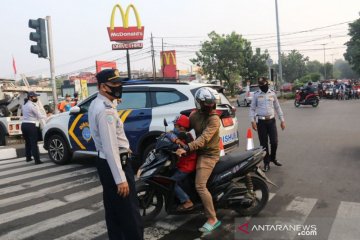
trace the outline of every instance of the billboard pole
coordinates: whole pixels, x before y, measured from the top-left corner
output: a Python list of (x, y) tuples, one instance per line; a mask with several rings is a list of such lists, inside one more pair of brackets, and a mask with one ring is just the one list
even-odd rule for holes
[(153, 36), (151, 32), (151, 47), (152, 59), (153, 75), (154, 82), (156, 78), (156, 69), (155, 62), (154, 49), (153, 40)]
[(52, 37), (52, 33), (51, 16), (46, 16), (47, 24), (48, 39), (49, 51), (50, 70), (51, 74), (52, 91), (53, 95), (54, 109), (56, 115), (58, 112), (57, 106), (58, 104), (57, 94), (56, 87), (55, 72), (54, 59), (53, 46)]
[(130, 60), (129, 49), (126, 49), (127, 64), (128, 78), (131, 79), (131, 75)]
[(276, 19), (277, 31), (277, 39), (278, 57), (279, 75), (278, 82), (276, 83), (282, 85), (282, 70), (281, 55), (281, 51), (280, 34), (279, 22), (278, 9), (278, 4), (277, 0), (275, 0)]

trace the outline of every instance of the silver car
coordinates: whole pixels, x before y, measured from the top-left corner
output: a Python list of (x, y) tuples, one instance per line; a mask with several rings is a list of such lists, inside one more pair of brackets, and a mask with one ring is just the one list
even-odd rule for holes
[(259, 89), (258, 85), (252, 85), (249, 87), (249, 91), (246, 91), (246, 89), (239, 92), (239, 94), (237, 96), (237, 104), (239, 107), (242, 106), (246, 106), (246, 107), (250, 105), (253, 97), (254, 92), (258, 90), (260, 90)]

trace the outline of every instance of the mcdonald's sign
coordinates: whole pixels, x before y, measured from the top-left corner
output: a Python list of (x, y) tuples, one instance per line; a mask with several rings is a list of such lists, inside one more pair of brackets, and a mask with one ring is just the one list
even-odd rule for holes
[[(124, 41), (134, 41), (143, 40), (144, 36), (144, 26), (141, 25), (141, 21), (137, 10), (134, 5), (131, 4), (127, 7), (125, 13), (122, 7), (118, 4), (116, 4), (113, 8), (110, 20), (110, 27), (107, 27), (110, 40), (111, 41), (115, 41), (119, 42)], [(123, 25), (123, 27), (115, 27), (115, 16), (116, 10), (119, 10), (121, 17)], [(132, 9), (135, 15), (137, 26), (129, 26), (129, 18), (130, 10)]]
[(164, 77), (169, 78), (176, 78), (177, 76), (176, 54), (176, 53), (175, 49), (171, 51), (166, 51), (160, 52), (160, 56), (162, 72)]

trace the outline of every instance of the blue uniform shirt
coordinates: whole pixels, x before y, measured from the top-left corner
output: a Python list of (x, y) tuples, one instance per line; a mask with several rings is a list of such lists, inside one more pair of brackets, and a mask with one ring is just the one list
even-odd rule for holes
[(260, 90), (254, 92), (252, 101), (250, 107), (250, 111), (249, 115), (251, 123), (256, 121), (256, 116), (267, 117), (274, 117), (276, 112), (278, 116), (281, 121), (284, 121), (284, 116), (280, 106), (275, 92), (274, 91), (269, 89), (266, 93), (265, 93)]

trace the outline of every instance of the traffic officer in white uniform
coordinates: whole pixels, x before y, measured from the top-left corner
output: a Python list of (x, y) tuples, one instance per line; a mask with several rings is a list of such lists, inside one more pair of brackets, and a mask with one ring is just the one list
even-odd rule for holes
[[(252, 127), (255, 131), (258, 131), (260, 145), (266, 149), (266, 155), (264, 158), (264, 171), (270, 171), (270, 162), (272, 162), (277, 166), (283, 166), (276, 158), (276, 154), (278, 143), (278, 138), (275, 117), (275, 110), (281, 122), (280, 125), (283, 131), (285, 128), (285, 123), (284, 116), (278, 101), (275, 91), (269, 89), (269, 85), (267, 79), (264, 77), (260, 77), (258, 81), (259, 86), (260, 90), (259, 90), (254, 93), (250, 108), (250, 112), (249, 114)], [(269, 154), (268, 139), (270, 138), (271, 152)]]
[(110, 240), (143, 240), (143, 227), (136, 196), (134, 175), (130, 165), (127, 161), (129, 147), (129, 143), (125, 134), (123, 124), (118, 115), (114, 101), (121, 98), (122, 94), (122, 80), (117, 69), (107, 69), (98, 73), (96, 76), (98, 83), (99, 93), (89, 107), (89, 122), (92, 137), (99, 155), (97, 162), (98, 173), (103, 187), (103, 198), (105, 210), (105, 215), (108, 234)]
[(37, 143), (39, 139), (41, 133), (40, 128), (40, 121), (47, 118), (45, 111), (42, 111), (37, 103), (39, 94), (32, 92), (28, 92), (28, 98), (22, 108), (23, 118), (21, 126), (21, 130), (25, 141), (25, 147), (26, 161), (28, 162), (34, 160), (30, 157), (33, 156), (36, 164), (41, 164), (38, 147)]

